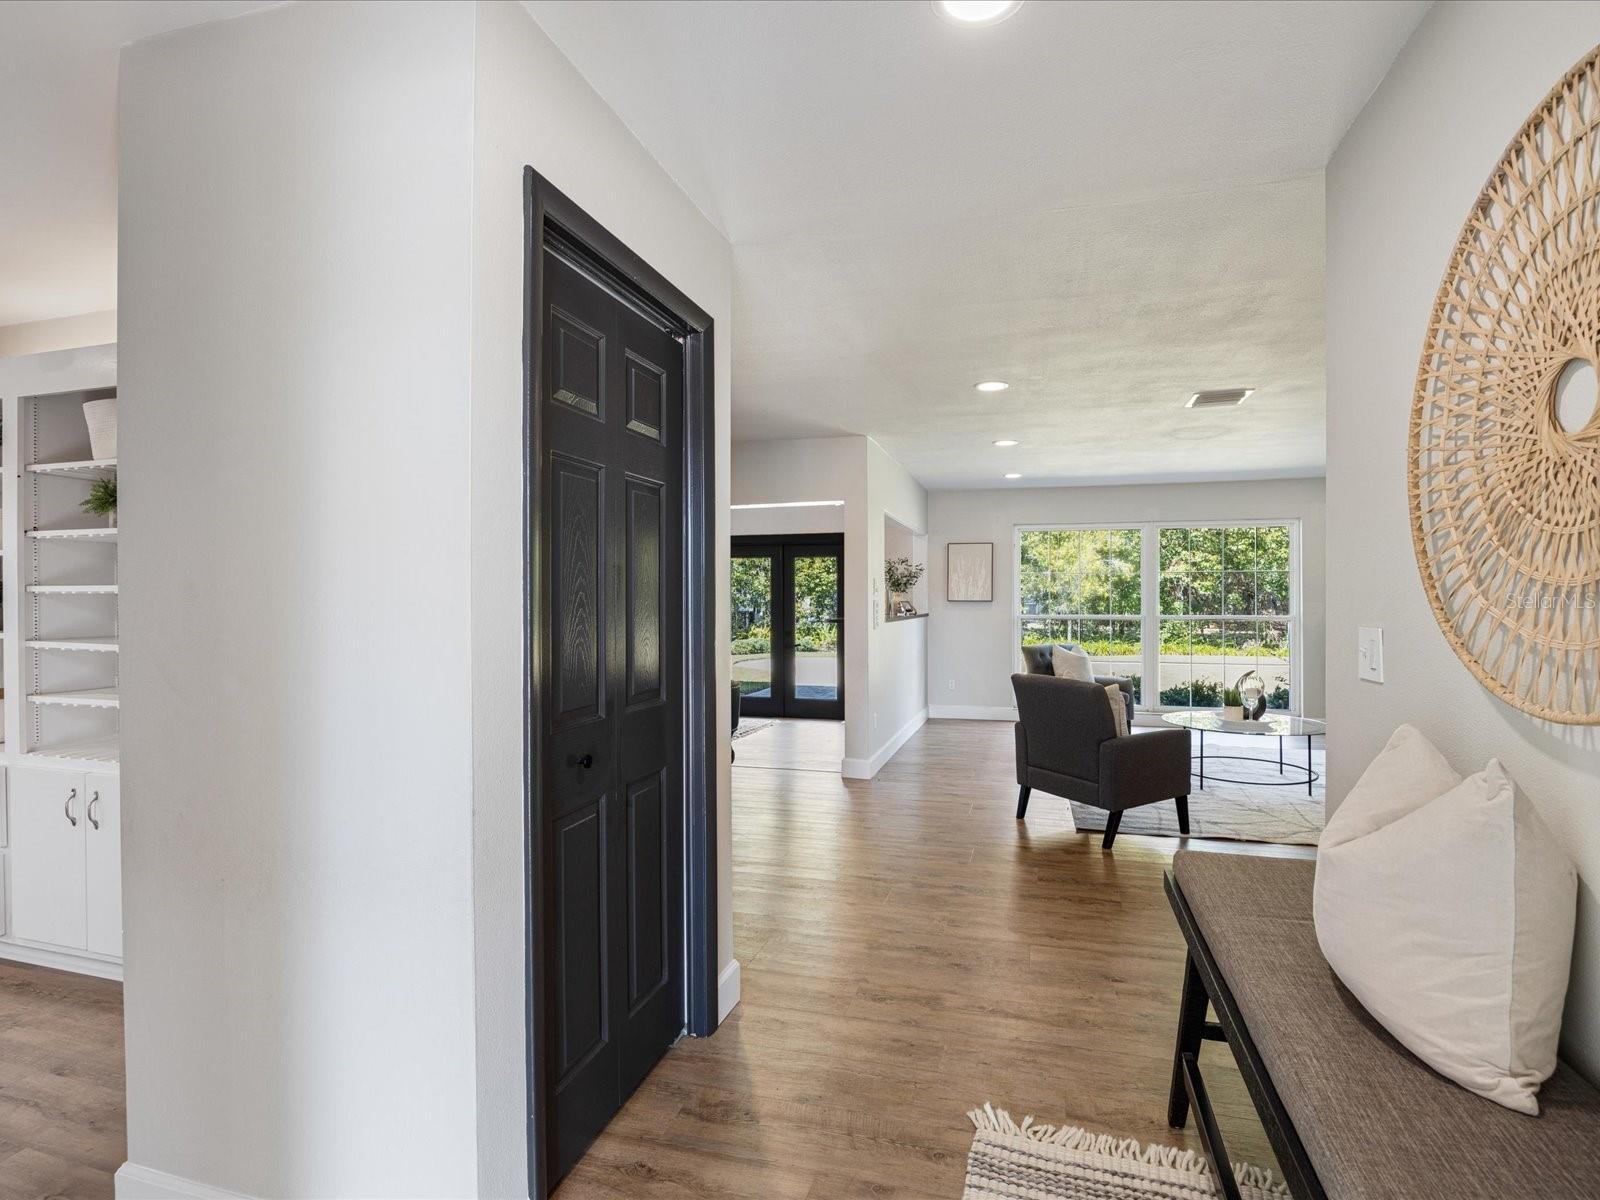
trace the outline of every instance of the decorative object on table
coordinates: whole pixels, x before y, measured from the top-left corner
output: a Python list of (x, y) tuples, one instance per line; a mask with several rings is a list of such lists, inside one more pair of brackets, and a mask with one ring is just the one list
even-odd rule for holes
[[(1211, 1200), (1220, 1193), (1204, 1153), (1066, 1126), (1039, 1125), (1028, 1116), (1018, 1125), (1008, 1112), (988, 1104), (967, 1114), (977, 1130), (968, 1156), (963, 1200)], [(1237, 1162), (1231, 1166), (1241, 1200), (1290, 1200), (1291, 1192), (1267, 1169)]]
[(901, 618), (911, 617), (917, 615), (915, 608), (908, 600), (901, 599), (895, 602), (895, 606), (894, 617)]
[(948, 543), (947, 548), (947, 600), (954, 602), (993, 602), (993, 569), (994, 547), (992, 542), (976, 543)]
[(1238, 678), (1234, 687), (1243, 711), (1243, 718), (1247, 720), (1259, 720), (1267, 710), (1267, 689), (1261, 676), (1254, 670), (1248, 670)]
[(910, 559), (902, 557), (886, 560), (884, 570), (885, 582), (890, 592), (891, 610), (895, 615), (900, 615), (899, 606), (903, 601), (910, 609), (910, 615), (916, 611), (910, 601), (909, 594), (920, 580), (926, 569), (924, 565), (913, 563)]
[(109, 525), (115, 527), (117, 520), (117, 477), (113, 475), (108, 478), (95, 481), (90, 488), (87, 497), (79, 504), (82, 510), (93, 515), (106, 517)]
[(1464, 781), (1420, 731), (1402, 724), (1328, 821), (1315, 870), (1313, 913), (1317, 938), (1328, 964), (1374, 1019), (1439, 1074), (1513, 1111), (1537, 1115), (1539, 1086), (1555, 1071), (1576, 921), (1579, 879), (1567, 851), (1495, 759)]
[(1238, 687), (1229, 687), (1224, 689), (1222, 699), (1222, 714), (1225, 720), (1240, 721), (1246, 719), (1246, 713)]
[(1600, 725), (1600, 636), (1596, 636), (1600, 570), (1593, 534), (1600, 521), (1600, 415), (1594, 411), (1596, 353), (1600, 343), (1600, 113), (1599, 47), (1584, 57), (1536, 108), (1511, 142), (1466, 218), (1433, 305), (1415, 384), (1408, 447), (1408, 489), (1414, 549), (1426, 595), (1448, 643), (1480, 682), (1502, 700), (1539, 718), (1568, 724)]
[(84, 402), (83, 408), (91, 449), (91, 457), (98, 462), (117, 458), (118, 440), (117, 401), (115, 397)]

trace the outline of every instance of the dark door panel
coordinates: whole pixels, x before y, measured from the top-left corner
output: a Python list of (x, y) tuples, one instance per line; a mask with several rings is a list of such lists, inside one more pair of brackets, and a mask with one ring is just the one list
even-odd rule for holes
[(546, 595), (542, 598), (547, 669), (541, 814), (546, 852), (547, 1051), (554, 1066), (548, 1109), (551, 1181), (566, 1173), (683, 1029), (682, 548), (682, 348), (678, 340), (626, 305), (582, 269), (547, 247), (544, 258), (546, 364), (541, 415)]

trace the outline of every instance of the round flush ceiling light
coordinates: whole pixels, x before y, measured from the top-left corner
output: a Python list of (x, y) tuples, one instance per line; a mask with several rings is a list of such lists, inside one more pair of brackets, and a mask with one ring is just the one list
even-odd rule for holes
[(1005, 448), (1017, 446), (1019, 442), (1013, 439), (998, 439), (993, 442), (993, 446)]
[(1010, 386), (1007, 382), (995, 380), (976, 383), (975, 390), (984, 393), (995, 393), (1007, 390)]
[(1019, 479), (1022, 477), (1021, 473), (1011, 472), (1004, 475), (1004, 479), (1011, 480)]
[(932, 0), (932, 7), (945, 19), (963, 25), (984, 25), (995, 24), (1014, 14), (1021, 6), (1021, 0)]

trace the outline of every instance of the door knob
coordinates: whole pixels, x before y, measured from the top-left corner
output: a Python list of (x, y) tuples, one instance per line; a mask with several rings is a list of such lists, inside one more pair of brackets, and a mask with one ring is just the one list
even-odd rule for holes
[(592, 767), (594, 762), (593, 755), (585, 753), (581, 758), (575, 755), (567, 755), (567, 766), (576, 766), (588, 769)]

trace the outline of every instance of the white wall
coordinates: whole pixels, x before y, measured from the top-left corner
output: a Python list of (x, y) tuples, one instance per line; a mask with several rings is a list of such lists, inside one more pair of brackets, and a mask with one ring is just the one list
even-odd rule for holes
[(525, 1184), (522, 796), (521, 419), (523, 292), (522, 168), (531, 165), (699, 305), (714, 319), (717, 547), (717, 705), (719, 968), (733, 963), (732, 858), (728, 730), (727, 526), (731, 357), (731, 254), (729, 246), (611, 112), (520, 5), (494, 1), (478, 5), (474, 186), (471, 471), (473, 731), (480, 1186), (484, 1195), (507, 1195)]
[(919, 533), (926, 529), (926, 493), (910, 475), (870, 438), (852, 437), (741, 442), (733, 448), (731, 503), (740, 504), (826, 499), (846, 502), (838, 508), (744, 510), (733, 513), (733, 534), (839, 532), (845, 534), (845, 775), (870, 778), (893, 751), (896, 739), (925, 707), (925, 621), (888, 623), (883, 620), (884, 515)]
[(0, 358), (18, 357), (81, 347), (114, 344), (117, 340), (116, 310), (100, 312), (23, 323), (0, 327)]
[[(927, 648), (929, 619), (883, 621), (888, 589), (882, 584), (884, 562), (888, 556), (885, 545), (885, 516), (917, 535), (928, 531), (928, 494), (916, 480), (875, 442), (867, 439), (867, 530), (869, 570), (880, 585), (876, 594), (868, 587), (863, 598), (868, 606), (869, 690), (870, 705), (863, 723), (865, 738), (852, 747), (847, 736), (845, 775), (870, 778), (896, 749), (923, 723), (927, 714)], [(914, 536), (912, 557), (921, 557), (914, 548), (925, 540)]]
[[(1593, 46), (1600, 28), (1600, 3), (1440, 4), (1430, 12), (1337, 150), (1327, 171), (1328, 559), (1331, 566), (1328, 597), (1329, 798), (1335, 806), (1399, 722), (1420, 726), (1463, 771), (1475, 770), (1491, 754), (1500, 757), (1577, 859), (1581, 876), (1578, 945), (1566, 1011), (1564, 1051), (1592, 1079), (1600, 1079), (1600, 746), (1595, 730), (1533, 721), (1489, 695), (1450, 650), (1425, 599), (1412, 550), (1404, 475), (1411, 396), (1428, 316), (1455, 240), (1489, 172), (1527, 116), (1568, 69)], [(1356, 680), (1356, 633), (1359, 625), (1384, 626), (1386, 681), (1381, 687)]]
[[(1014, 614), (1014, 526), (1021, 524), (1074, 524), (1298, 518), (1301, 522), (1302, 686), (1304, 712), (1315, 716), (1323, 711), (1324, 573), (1324, 485), (1322, 479), (1288, 479), (1236, 483), (939, 491), (929, 493), (930, 629), (928, 700), (935, 714), (1001, 718), (1015, 707), (1009, 676), (1020, 668)], [(994, 599), (991, 603), (947, 602), (945, 572), (949, 542), (994, 542)]]
[(472, 208), (473, 9), (445, 4), (291, 5), (141, 43), (123, 52), (120, 76), (121, 561), (127, 1090), (129, 1161), (145, 1168), (261, 1197), (470, 1195), (476, 1188), (469, 626), (469, 327)]

